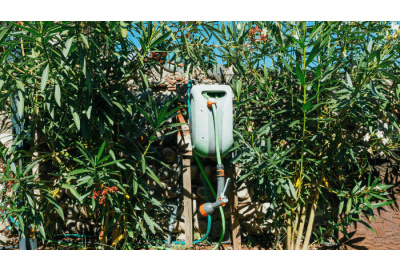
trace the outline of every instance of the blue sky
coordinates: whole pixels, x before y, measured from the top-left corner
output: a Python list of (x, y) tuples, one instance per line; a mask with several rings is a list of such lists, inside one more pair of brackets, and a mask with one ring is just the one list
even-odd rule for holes
[[(219, 44), (218, 40), (213, 36), (208, 43), (210, 45), (215, 44)], [(272, 62), (270, 58), (266, 58), (265, 63), (265, 64), (267, 67), (271, 66)], [(140, 44), (138, 40), (131, 36), (131, 40), (136, 44), (136, 46), (140, 47)], [(223, 62), (222, 58), (218, 57), (217, 58), (217, 62), (218, 64), (222, 64)], [(308, 23), (307, 21), (307, 26), (309, 26), (309, 27), (314, 25), (314, 21), (309, 21)], [(214, 49), (217, 55), (219, 54), (219, 50), (216, 48)], [(225, 21), (226, 24), (230, 24), (233, 22), (231, 21)], [(216, 23), (220, 25), (221, 25), (222, 21), (218, 22)], [(239, 21), (235, 21), (236, 24)], [(240, 21), (243, 23), (246, 21)], [(311, 50), (311, 48), (308, 49)]]

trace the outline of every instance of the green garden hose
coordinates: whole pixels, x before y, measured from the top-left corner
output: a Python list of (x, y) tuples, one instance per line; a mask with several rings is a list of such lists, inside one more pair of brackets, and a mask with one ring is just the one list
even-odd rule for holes
[[(222, 163), (219, 145), (219, 140), (218, 125), (217, 114), (215, 104), (212, 104), (212, 109), (214, 122), (215, 138), (216, 149), (217, 161), (218, 165), (222, 165)], [(220, 214), (221, 212), (222, 231), (220, 238), (217, 244), (213, 249), (214, 250), (218, 249), (222, 242), (223, 238), (225, 234), (225, 218), (223, 208), (222, 206), (219, 206)], [(206, 179), (207, 183), (210, 188), (211, 191), (215, 198), (217, 198), (217, 195), (208, 178), (199, 159), (197, 155), (193, 152), (193, 154), (205, 179)], [(205, 93), (204, 92), (203, 96), (208, 99), (211, 98)]]
[[(194, 153), (193, 153), (196, 160), (199, 165), (200, 170), (202, 173), (211, 191), (215, 198), (217, 197), (216, 193), (214, 189), (205, 172), (201, 162), (197, 155)], [(221, 213), (222, 229), (222, 233), (218, 243), (217, 244), (213, 249), (214, 250), (215, 250), (220, 246), (224, 236), (225, 232), (225, 221), (224, 212), (222, 206), (219, 207)]]
[[(215, 104), (213, 104), (212, 109), (214, 121), (215, 135), (216, 145), (217, 161), (218, 165), (222, 165), (219, 143), (218, 124)], [(197, 155), (193, 151), (193, 154), (198, 164), (204, 179), (205, 179), (211, 191), (215, 198), (217, 198), (217, 195), (206, 174), (203, 167), (201, 162)], [(214, 250), (218, 249), (222, 242), (223, 238), (225, 234), (225, 219), (224, 212), (222, 206), (218, 206), (221, 214), (222, 228), (222, 233), (220, 238), (217, 244), (213, 249)], [(195, 244), (200, 242), (206, 239), (210, 231), (211, 227), (211, 218), (212, 217), (208, 216), (208, 225), (206, 234), (200, 239), (193, 242)], [(189, 119), (190, 123), (190, 95), (191, 85), (194, 82), (190, 81), (188, 87), (188, 99)], [(173, 244), (185, 244), (185, 241), (172, 241)], [(203, 179), (206, 196), (206, 200), (208, 203), (208, 193)], [(203, 96), (208, 99), (210, 97), (204, 92)]]

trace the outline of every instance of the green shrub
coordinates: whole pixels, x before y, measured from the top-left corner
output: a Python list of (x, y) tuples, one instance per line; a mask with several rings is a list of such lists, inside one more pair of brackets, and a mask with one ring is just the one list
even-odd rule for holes
[[(314, 222), (315, 212), (319, 208), (332, 215), (325, 232), (317, 237), (322, 237), (334, 230), (341, 230), (347, 237), (346, 226), (355, 221), (372, 228), (360, 219), (363, 214), (373, 218), (373, 209), (390, 204), (387, 189), (391, 187), (382, 183), (379, 179), (362, 181), (361, 177), (370, 173), (375, 158), (389, 158), (399, 165), (399, 97), (400, 93), (399, 64), (399, 44), (400, 32), (394, 23), (379, 22), (248, 22), (239, 24), (207, 22), (200, 24), (210, 38), (216, 38), (219, 44), (215, 45), (213, 53), (221, 57), (226, 65), (234, 67), (234, 79), (232, 86), (237, 99), (235, 109), (235, 127), (237, 156), (231, 161), (241, 165), (242, 172), (239, 181), (247, 181), (255, 187), (257, 196), (267, 198), (273, 205), (275, 226), (285, 231), (276, 230), (277, 240), (285, 238), (287, 249), (308, 248)], [(198, 47), (198, 40), (189, 37), (190, 48)], [(187, 54), (195, 64), (200, 61), (196, 55), (192, 55), (189, 49)]]
[[(92, 218), (100, 210), (98, 219), (102, 225), (100, 239), (105, 244), (109, 235), (113, 232), (113, 245), (124, 239), (149, 238), (149, 232), (154, 235), (160, 228), (152, 219), (159, 214), (165, 212), (160, 202), (150, 196), (146, 187), (146, 178), (150, 177), (161, 185), (157, 177), (149, 167), (149, 162), (158, 162), (152, 144), (157, 138), (157, 134), (166, 127), (177, 126), (169, 121), (178, 109), (172, 107), (174, 98), (162, 106), (157, 106), (152, 96), (140, 95), (140, 100), (132, 90), (132, 84), (143, 85), (137, 92), (143, 92), (148, 87), (145, 72), (160, 65), (147, 56), (152, 52), (167, 49), (170, 32), (165, 23), (89, 22), (8, 22), (0, 26), (0, 45), (4, 50), (0, 58), (0, 107), (10, 117), (22, 116), (14, 124), (22, 128), (20, 136), (13, 141), (16, 147), (22, 138), (30, 142), (30, 147), (23, 149), (13, 148), (9, 150), (2, 146), (2, 160), (7, 168), (1, 180), (12, 184), (12, 191), (18, 196), (19, 202), (12, 196), (5, 196), (6, 211), (1, 215), (3, 219), (10, 215), (16, 215), (20, 221), (19, 225), (26, 235), (28, 226), (38, 228), (43, 238), (53, 234), (52, 225), (58, 214), (64, 218), (60, 207), (54, 198), (61, 188), (69, 190), (80, 204), (92, 206)], [(36, 175), (30, 173), (37, 162), (53, 169)], [(153, 205), (152, 212), (146, 213), (145, 208), (149, 203)], [(140, 41), (139, 48), (128, 36)], [(33, 190), (40, 190), (40, 194), (34, 194)], [(55, 184), (49, 179), (58, 179)], [(11, 105), (15, 98), (16, 106)]]

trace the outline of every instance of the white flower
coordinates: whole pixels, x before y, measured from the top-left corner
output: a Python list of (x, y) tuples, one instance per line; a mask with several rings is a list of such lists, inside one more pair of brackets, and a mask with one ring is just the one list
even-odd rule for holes
[(241, 30), (242, 26), (240, 22), (237, 24), (237, 29), (240, 30)]
[(383, 138), (381, 141), (383, 145), (385, 145), (389, 143), (389, 139), (387, 138)]
[(383, 135), (383, 131), (378, 131), (376, 134), (377, 138), (383, 138), (384, 134)]
[(385, 122), (383, 126), (385, 127), (383, 128), (387, 130), (388, 128), (388, 124), (386, 123)]
[(397, 31), (399, 28), (399, 24), (398, 26), (397, 22), (392, 22), (391, 25), (391, 27), (393, 31)]
[(370, 148), (368, 148), (367, 152), (371, 154), (373, 154), (373, 151), (371, 146)]
[(378, 186), (374, 187), (375, 190), (380, 190), (382, 189)]
[(345, 51), (343, 51), (343, 55), (346, 59), (347, 55), (347, 52)]
[(294, 34), (294, 38), (299, 39), (298, 33), (296, 31)]
[(263, 28), (265, 29), (262, 29), (261, 35), (264, 36), (268, 35), (267, 34), (267, 29)]
[(370, 136), (368, 132), (364, 137), (364, 141), (368, 142), (370, 140)]

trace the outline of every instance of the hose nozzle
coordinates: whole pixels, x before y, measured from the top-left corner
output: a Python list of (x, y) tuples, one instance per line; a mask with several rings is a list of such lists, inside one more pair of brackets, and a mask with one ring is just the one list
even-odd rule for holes
[(229, 177), (226, 182), (223, 190), (214, 203), (208, 202), (210, 203), (206, 203), (200, 206), (199, 211), (201, 215), (205, 217), (212, 214), (216, 208), (217, 208), (220, 206), (224, 207), (229, 200), (228, 199), (227, 195), (231, 181), (231, 180)]

